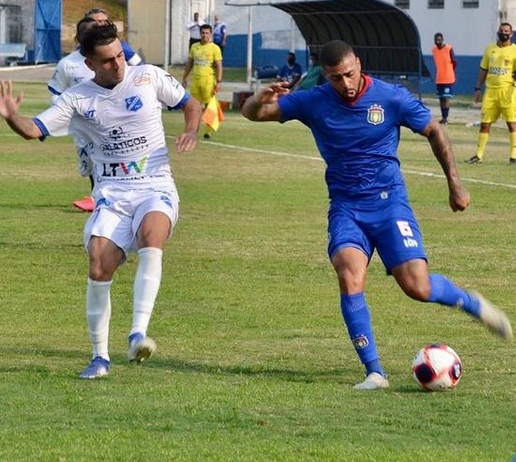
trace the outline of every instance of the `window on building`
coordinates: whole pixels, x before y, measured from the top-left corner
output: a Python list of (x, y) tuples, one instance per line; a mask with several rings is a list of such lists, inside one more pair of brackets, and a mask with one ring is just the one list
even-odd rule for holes
[(463, 8), (479, 8), (479, 0), (463, 0), (462, 4)]
[(428, 0), (428, 8), (431, 9), (444, 9), (444, 0)]
[(395, 6), (401, 9), (410, 9), (410, 0), (395, 0)]

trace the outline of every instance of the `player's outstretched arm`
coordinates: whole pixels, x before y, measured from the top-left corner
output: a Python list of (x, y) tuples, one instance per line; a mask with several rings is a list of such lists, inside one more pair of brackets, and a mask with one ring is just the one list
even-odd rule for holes
[(470, 194), (462, 185), (456, 165), (455, 158), (450, 142), (442, 126), (433, 119), (420, 134), (427, 138), (431, 146), (433, 153), (440, 164), (446, 177), (449, 191), (449, 203), (453, 211), (463, 211), (470, 205)]
[(248, 119), (252, 121), (279, 121), (281, 118), (281, 114), (278, 102), (279, 97), (283, 96), (289, 93), (289, 91), (286, 87), (287, 83), (281, 82), (283, 83), (273, 83), (268, 87), (246, 100), (242, 108), (242, 114)]
[(177, 137), (175, 141), (177, 152), (185, 152), (194, 150), (197, 144), (197, 136), (202, 114), (202, 109), (200, 103), (194, 98), (190, 98), (182, 108), (184, 115), (185, 127), (184, 132)]
[(0, 114), (6, 121), (12, 130), (21, 136), (26, 139), (35, 139), (39, 138), (43, 135), (40, 130), (30, 117), (26, 117), (18, 115), (18, 110), (23, 98), (23, 93), (18, 94), (17, 98), (13, 98), (12, 93), (12, 81), (0, 81)]

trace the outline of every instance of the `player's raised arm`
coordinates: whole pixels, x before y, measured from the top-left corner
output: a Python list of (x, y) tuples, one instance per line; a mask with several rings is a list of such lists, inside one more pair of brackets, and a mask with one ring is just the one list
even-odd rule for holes
[(12, 130), (21, 136), (26, 139), (36, 139), (42, 137), (42, 132), (33, 121), (32, 118), (19, 115), (18, 112), (19, 107), (23, 99), (23, 93), (18, 94), (18, 95), (15, 99), (12, 95), (12, 81), (0, 81), (0, 114), (6, 121)]
[(432, 120), (421, 133), (421, 134), (427, 138), (431, 146), (433, 153), (440, 164), (447, 179), (449, 192), (449, 203), (453, 211), (463, 211), (470, 205), (470, 194), (462, 185), (456, 165), (455, 158), (451, 144), (446, 134), (441, 125), (432, 119)]
[(283, 83), (273, 83), (268, 87), (246, 100), (242, 108), (242, 114), (248, 119), (252, 121), (277, 121), (281, 120), (281, 112), (278, 103), (279, 97), (288, 94), (289, 90), (284, 86), (287, 84)]

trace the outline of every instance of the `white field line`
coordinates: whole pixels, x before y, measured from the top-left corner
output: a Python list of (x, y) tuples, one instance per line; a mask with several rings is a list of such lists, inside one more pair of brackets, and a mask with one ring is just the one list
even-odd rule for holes
[[(302, 155), (282, 152), (251, 148), (244, 147), (233, 145), (210, 141), (201, 141), (201, 143), (232, 149), (237, 149), (242, 151), (260, 153), (269, 155), (304, 159), (323, 162), (323, 158), (306, 155)], [(462, 177), (462, 182), (467, 182), (491, 186), (502, 187), (512, 189), (516, 189), (516, 184), (509, 184), (471, 178)], [(403, 174), (408, 174), (428, 177), (445, 179), (446, 177), (442, 174), (414, 170), (402, 169)], [(170, 138), (174, 138), (171, 135)]]

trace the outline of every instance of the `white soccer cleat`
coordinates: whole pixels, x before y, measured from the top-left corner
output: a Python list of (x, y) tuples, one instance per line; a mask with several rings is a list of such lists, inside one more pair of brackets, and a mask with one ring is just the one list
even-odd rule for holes
[(363, 382), (357, 384), (352, 388), (355, 390), (371, 390), (384, 389), (389, 387), (389, 382), (387, 378), (376, 372), (373, 372), (368, 375)]
[(149, 358), (153, 355), (157, 348), (156, 342), (152, 338), (143, 336), (143, 335), (138, 333), (130, 336), (129, 339), (128, 358), (130, 362), (140, 363)]
[(509, 341), (513, 338), (513, 332), (511, 324), (506, 314), (486, 299), (480, 294), (476, 292), (472, 292), (470, 293), (480, 301), (480, 321), (490, 330), (497, 335), (506, 340)]

